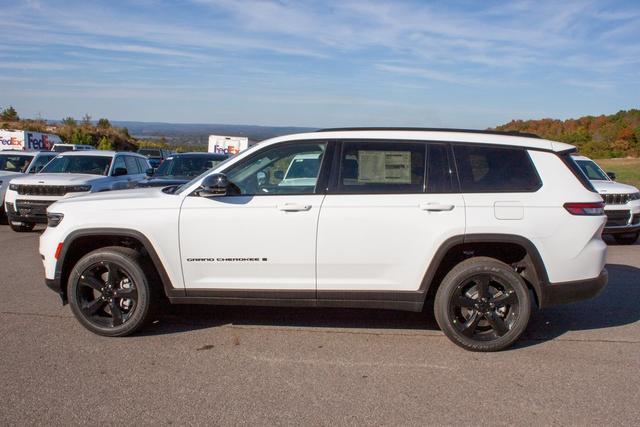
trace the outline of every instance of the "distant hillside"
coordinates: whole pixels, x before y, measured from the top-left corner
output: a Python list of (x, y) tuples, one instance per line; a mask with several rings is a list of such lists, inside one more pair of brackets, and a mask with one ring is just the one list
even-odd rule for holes
[(138, 139), (164, 139), (169, 145), (176, 146), (202, 145), (208, 143), (208, 135), (213, 134), (240, 136), (245, 136), (252, 140), (259, 141), (273, 137), (287, 134), (312, 131), (314, 128), (292, 127), (278, 127), (247, 125), (213, 124), (182, 124), (151, 122), (119, 121), (114, 121), (113, 124), (119, 127), (126, 128), (132, 136)]
[(495, 130), (508, 131), (518, 131), (532, 133), (548, 139), (569, 143), (577, 146), (582, 154), (595, 158), (609, 158), (630, 156), (635, 157), (640, 157), (640, 110), (633, 109), (628, 111), (621, 111), (612, 115), (587, 116), (576, 119), (561, 120), (553, 119), (529, 120), (514, 120), (506, 124), (496, 127)]

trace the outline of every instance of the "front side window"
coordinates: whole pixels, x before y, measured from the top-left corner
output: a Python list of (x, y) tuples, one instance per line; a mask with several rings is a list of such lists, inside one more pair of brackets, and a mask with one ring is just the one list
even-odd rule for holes
[(237, 186), (241, 195), (301, 194), (310, 194), (314, 193), (326, 147), (326, 143), (314, 143), (300, 142), (293, 144), (282, 144), (260, 151), (246, 161), (232, 167), (225, 172), (230, 182)]
[(608, 176), (604, 173), (596, 163), (590, 160), (576, 160), (575, 161), (590, 181), (591, 180), (603, 180), (607, 181), (609, 180)]
[(403, 142), (399, 143), (379, 142), (348, 142), (343, 145), (340, 162), (338, 193), (419, 193), (423, 192), (425, 173), (425, 144)]
[(454, 151), (462, 192), (473, 193), (516, 192), (533, 192), (539, 189), (542, 184), (529, 155), (525, 149), (505, 147), (496, 147), (469, 145), (454, 145)]
[(90, 156), (84, 155), (80, 156), (68, 155), (62, 155), (55, 158), (44, 167), (41, 172), (44, 173), (73, 173), (84, 174), (107, 175), (108, 173), (111, 162), (111, 157), (103, 156)]
[(0, 171), (17, 172), (25, 172), (33, 158), (32, 156), (18, 155), (0, 155)]

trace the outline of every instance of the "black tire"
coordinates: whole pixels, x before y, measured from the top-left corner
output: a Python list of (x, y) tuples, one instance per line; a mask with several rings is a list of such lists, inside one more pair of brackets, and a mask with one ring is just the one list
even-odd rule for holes
[(117, 337), (130, 335), (141, 329), (147, 323), (156, 304), (156, 296), (148, 278), (153, 277), (146, 260), (135, 250), (122, 247), (105, 247), (93, 251), (81, 258), (73, 268), (69, 277), (67, 286), (69, 302), (74, 315), (85, 328), (99, 335)]
[(35, 223), (24, 222), (16, 221), (9, 220), (9, 224), (11, 229), (16, 232), (29, 232), (33, 230), (35, 226)]
[(635, 232), (637, 233), (614, 234), (613, 236), (617, 243), (623, 245), (631, 245), (635, 243), (638, 239), (640, 232)]
[(531, 298), (526, 284), (521, 276), (510, 266), (493, 258), (483, 257), (474, 257), (459, 263), (445, 276), (436, 293), (434, 308), (434, 313), (438, 324), (447, 337), (457, 345), (471, 351), (489, 352), (502, 350), (512, 345), (526, 329), (531, 311)]

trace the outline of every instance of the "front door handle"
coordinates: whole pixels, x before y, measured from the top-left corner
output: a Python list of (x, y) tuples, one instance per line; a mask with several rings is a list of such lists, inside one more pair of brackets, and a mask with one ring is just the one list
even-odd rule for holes
[(311, 205), (305, 205), (294, 203), (284, 203), (286, 204), (278, 205), (278, 209), (285, 212), (310, 211), (309, 210), (311, 209)]
[(424, 203), (420, 204), (420, 210), (433, 211), (449, 211), (453, 210), (455, 206), (451, 204), (431, 203)]

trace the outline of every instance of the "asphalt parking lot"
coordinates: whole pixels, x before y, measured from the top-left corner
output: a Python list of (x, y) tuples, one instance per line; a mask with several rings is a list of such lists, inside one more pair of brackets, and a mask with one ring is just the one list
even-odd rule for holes
[(500, 424), (544, 424), (601, 425), (607, 423), (637, 425), (640, 411), (640, 246), (610, 246), (608, 264), (610, 284), (596, 300), (535, 312), (527, 332), (514, 349), (494, 354), (468, 353), (450, 343), (438, 329), (431, 314), (360, 310), (256, 308), (238, 307), (171, 307), (140, 335), (118, 339), (100, 338), (83, 329), (43, 282), (43, 271), (37, 249), (39, 233), (18, 234), (0, 225), (1, 268), (0, 331), (0, 425), (31, 424), (284, 424)]

